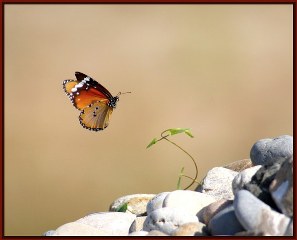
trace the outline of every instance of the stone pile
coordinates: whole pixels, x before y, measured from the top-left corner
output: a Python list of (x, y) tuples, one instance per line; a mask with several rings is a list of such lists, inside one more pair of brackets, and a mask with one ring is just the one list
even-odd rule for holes
[[(251, 159), (240, 160), (222, 167), (215, 167), (208, 172), (200, 186), (193, 191), (189, 190), (178, 190), (170, 192), (164, 192), (157, 194), (138, 194), (121, 197), (112, 203), (108, 212), (93, 213), (77, 220), (63, 225), (54, 230), (48, 231), (42, 235), (47, 236), (293, 236), (293, 140), (291, 136), (284, 135), (273, 139), (263, 139), (256, 142), (253, 146), (250, 153)], [(123, 212), (118, 212), (120, 208)]]

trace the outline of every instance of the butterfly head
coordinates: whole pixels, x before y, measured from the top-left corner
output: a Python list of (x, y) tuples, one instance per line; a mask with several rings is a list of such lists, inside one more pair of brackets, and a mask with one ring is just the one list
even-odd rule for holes
[(116, 105), (119, 100), (119, 96), (123, 94), (130, 93), (132, 92), (123, 92), (125, 93), (119, 92), (116, 96), (111, 98), (108, 104), (110, 107), (115, 108), (116, 108)]
[(119, 97), (117, 96), (113, 97), (109, 100), (108, 106), (113, 107), (111, 108), (116, 108), (116, 105), (119, 100)]

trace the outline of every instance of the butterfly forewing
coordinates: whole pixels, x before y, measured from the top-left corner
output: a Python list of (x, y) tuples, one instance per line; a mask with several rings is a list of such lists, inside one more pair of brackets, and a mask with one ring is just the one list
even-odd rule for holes
[(105, 95), (96, 88), (95, 88), (87, 83), (79, 82), (75, 80), (65, 80), (63, 84), (64, 89), (66, 93), (69, 97), (74, 106), (78, 109), (81, 110), (93, 103), (97, 101), (103, 101), (107, 103), (109, 100)]
[(90, 130), (97, 131), (102, 130), (108, 126), (110, 119), (111, 114), (113, 110), (113, 108), (108, 106), (103, 102), (95, 102), (89, 106), (84, 109), (81, 113), (79, 117), (80, 122), (83, 127), (88, 129)]
[(75, 72), (75, 75), (78, 81), (80, 82), (81, 81), (85, 81), (83, 80), (88, 79), (88, 84), (97, 89), (103, 94), (107, 97), (105, 98), (111, 98), (113, 97), (111, 93), (104, 87), (99, 83), (90, 77), (80, 72)]

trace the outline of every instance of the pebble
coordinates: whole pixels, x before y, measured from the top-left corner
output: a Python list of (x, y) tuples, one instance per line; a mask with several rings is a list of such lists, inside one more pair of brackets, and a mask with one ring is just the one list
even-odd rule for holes
[(277, 173), (274, 180), (271, 183), (269, 189), (270, 192), (274, 201), (278, 207), (282, 212), (284, 214), (289, 217), (293, 217), (293, 157), (291, 157), (285, 161), (281, 167), (281, 168)]
[(262, 165), (269, 164), (267, 165), (273, 164), (276, 160), (291, 157), (293, 154), (293, 137), (288, 135), (284, 135), (274, 138), (272, 138), (262, 139), (256, 142), (251, 149), (250, 153), (250, 157), (254, 165)]
[(210, 204), (214, 202), (215, 202), (215, 198), (204, 193), (197, 192), (188, 190), (177, 190), (172, 192), (167, 195), (163, 202), (163, 207), (179, 208), (180, 209), (193, 215), (196, 215), (201, 209)]
[(203, 181), (202, 185), (198, 187), (195, 191), (202, 192), (214, 197), (216, 200), (223, 199), (233, 199), (234, 197), (232, 189), (232, 182), (234, 178), (238, 173), (238, 172), (222, 167), (217, 167), (210, 169), (207, 174)]
[(173, 232), (171, 235), (172, 236), (205, 236), (207, 235), (204, 230), (206, 225), (200, 222), (189, 222), (191, 223), (186, 223), (182, 225), (174, 231)]
[(148, 215), (153, 211), (159, 208), (162, 208), (163, 204), (163, 202), (165, 198), (168, 194), (170, 192), (163, 192), (161, 193), (160, 193), (153, 197), (148, 203), (146, 208), (147, 214)]
[(115, 200), (110, 206), (109, 211), (116, 212), (117, 212), (119, 208), (125, 204), (127, 204), (127, 208), (126, 212), (130, 212), (138, 216), (141, 216), (145, 214), (146, 213), (146, 209), (147, 203), (156, 195), (154, 194), (132, 194), (134, 195), (129, 195), (121, 197)]
[(139, 231), (138, 231), (130, 233), (128, 236), (145, 236), (149, 233), (146, 231), (141, 231), (143, 230)]
[(143, 229), (143, 225), (146, 218), (146, 216), (141, 216), (143, 217), (138, 217), (134, 220), (129, 229), (129, 231), (130, 233), (138, 231), (141, 231)]
[(51, 236), (56, 232), (53, 230), (48, 230), (50, 231), (46, 231), (46, 232), (41, 235), (43, 236)]
[(170, 236), (160, 231), (156, 230), (153, 230), (149, 232), (146, 236)]
[(194, 215), (184, 211), (183, 210), (179, 208), (174, 208), (166, 207), (164, 208), (160, 208), (155, 210), (148, 215), (144, 223), (144, 225), (143, 230), (148, 231), (154, 230), (158, 230), (170, 235), (171, 233), (181, 225), (188, 222), (198, 222), (198, 218)]
[(241, 225), (236, 216), (235, 213), (233, 205), (231, 205), (216, 214), (209, 222), (208, 226), (209, 232), (213, 235), (233, 235), (244, 230), (243, 226)]
[(246, 169), (236, 175), (232, 182), (232, 189), (234, 196), (237, 191), (242, 189), (244, 185), (245, 185), (250, 182), (252, 178), (258, 170), (263, 166), (260, 165), (259, 165), (249, 168)]
[(208, 224), (211, 218), (219, 212), (223, 210), (225, 208), (232, 205), (233, 204), (233, 200), (231, 200), (221, 199), (205, 207), (200, 211), (199, 212), (197, 216), (198, 216), (199, 221), (205, 224)]
[(238, 172), (240, 172), (244, 170), (253, 166), (253, 164), (251, 160), (252, 159), (241, 159), (243, 160), (238, 160), (234, 162), (228, 164), (222, 167)]
[(262, 232), (262, 233), (274, 236), (282, 236), (286, 231), (288, 227), (290, 222), (290, 218), (273, 210), (266, 204), (261, 201), (248, 191), (244, 190), (239, 190), (236, 194), (234, 201), (234, 205), (235, 213), (242, 226), (244, 226), (245, 230), (255, 232)]

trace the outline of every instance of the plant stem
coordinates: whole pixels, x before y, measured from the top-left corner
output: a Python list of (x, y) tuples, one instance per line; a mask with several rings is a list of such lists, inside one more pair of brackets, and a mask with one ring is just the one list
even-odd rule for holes
[(184, 190), (185, 190), (189, 188), (196, 182), (197, 182), (196, 180), (198, 176), (198, 168), (196, 163), (193, 157), (186, 151), (181, 147), (172, 141), (167, 138), (170, 135), (163, 136), (164, 133), (168, 131), (169, 130), (166, 130), (161, 133), (161, 138), (158, 140), (156, 141), (159, 141), (163, 139), (167, 140), (169, 142), (177, 147), (190, 157), (195, 166), (196, 173), (194, 178), (189, 177), (185, 175), (183, 175), (189, 178), (193, 180), (192, 181)]

